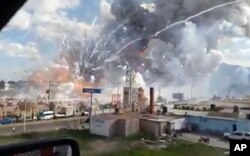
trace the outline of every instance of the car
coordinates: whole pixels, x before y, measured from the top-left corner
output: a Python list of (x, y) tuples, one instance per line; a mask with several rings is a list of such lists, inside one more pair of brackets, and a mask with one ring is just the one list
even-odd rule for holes
[(9, 118), (2, 118), (4, 119), (0, 120), (0, 124), (4, 125), (9, 124), (10, 124), (14, 123), (15, 119)]
[(83, 113), (82, 111), (82, 116), (88, 116), (89, 114), (89, 112), (88, 111), (84, 111)]
[(225, 133), (223, 134), (223, 138), (227, 140), (231, 139), (240, 140), (250, 140), (250, 132), (236, 131), (235, 132), (229, 133)]

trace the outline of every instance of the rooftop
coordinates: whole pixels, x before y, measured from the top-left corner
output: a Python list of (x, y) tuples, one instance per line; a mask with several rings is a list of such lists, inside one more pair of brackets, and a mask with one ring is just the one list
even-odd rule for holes
[(125, 112), (127, 113), (119, 114), (102, 114), (93, 116), (93, 118), (98, 119), (104, 119), (108, 120), (117, 119), (130, 119), (139, 118), (140, 116), (141, 115), (137, 112)]

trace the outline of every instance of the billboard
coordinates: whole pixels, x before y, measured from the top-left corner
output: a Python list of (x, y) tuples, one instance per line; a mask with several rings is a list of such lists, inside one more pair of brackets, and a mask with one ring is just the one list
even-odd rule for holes
[(175, 99), (179, 100), (183, 100), (184, 98), (184, 94), (182, 93), (173, 93), (172, 97)]

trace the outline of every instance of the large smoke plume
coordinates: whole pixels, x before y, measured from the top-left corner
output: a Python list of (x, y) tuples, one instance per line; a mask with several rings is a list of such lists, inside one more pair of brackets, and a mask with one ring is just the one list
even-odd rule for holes
[[(60, 68), (66, 67), (70, 76), (85, 82), (89, 82), (94, 85), (115, 84), (120, 81), (125, 75), (127, 69), (132, 69), (140, 75), (147, 85), (168, 86), (182, 86), (188, 84), (193, 84), (206, 77), (218, 67), (223, 61), (223, 54), (219, 48), (225, 39), (244, 36), (249, 36), (249, 29), (250, 9), (248, 1), (236, 2), (225, 0), (153, 0), (145, 2), (142, 0), (114, 0), (111, 6), (111, 13), (113, 18), (94, 21), (90, 31), (81, 38), (65, 37), (60, 46), (60, 56), (57, 62)], [(208, 9), (220, 5), (218, 8)], [(210, 9), (200, 14), (197, 13)], [(193, 15), (197, 15), (190, 19)]]

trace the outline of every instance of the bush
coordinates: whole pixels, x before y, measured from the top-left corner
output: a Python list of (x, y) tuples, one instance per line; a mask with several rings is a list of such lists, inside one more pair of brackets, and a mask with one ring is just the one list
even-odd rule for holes
[(190, 110), (194, 110), (196, 109), (192, 106), (191, 105)]
[(208, 111), (208, 110), (205, 106), (204, 108), (203, 106), (202, 111)]
[(194, 109), (197, 111), (201, 111), (202, 110), (198, 108)]
[(215, 104), (211, 104), (210, 106), (210, 110), (213, 111), (215, 110), (216, 106)]
[(174, 105), (173, 109), (178, 109), (178, 106), (176, 105)]

